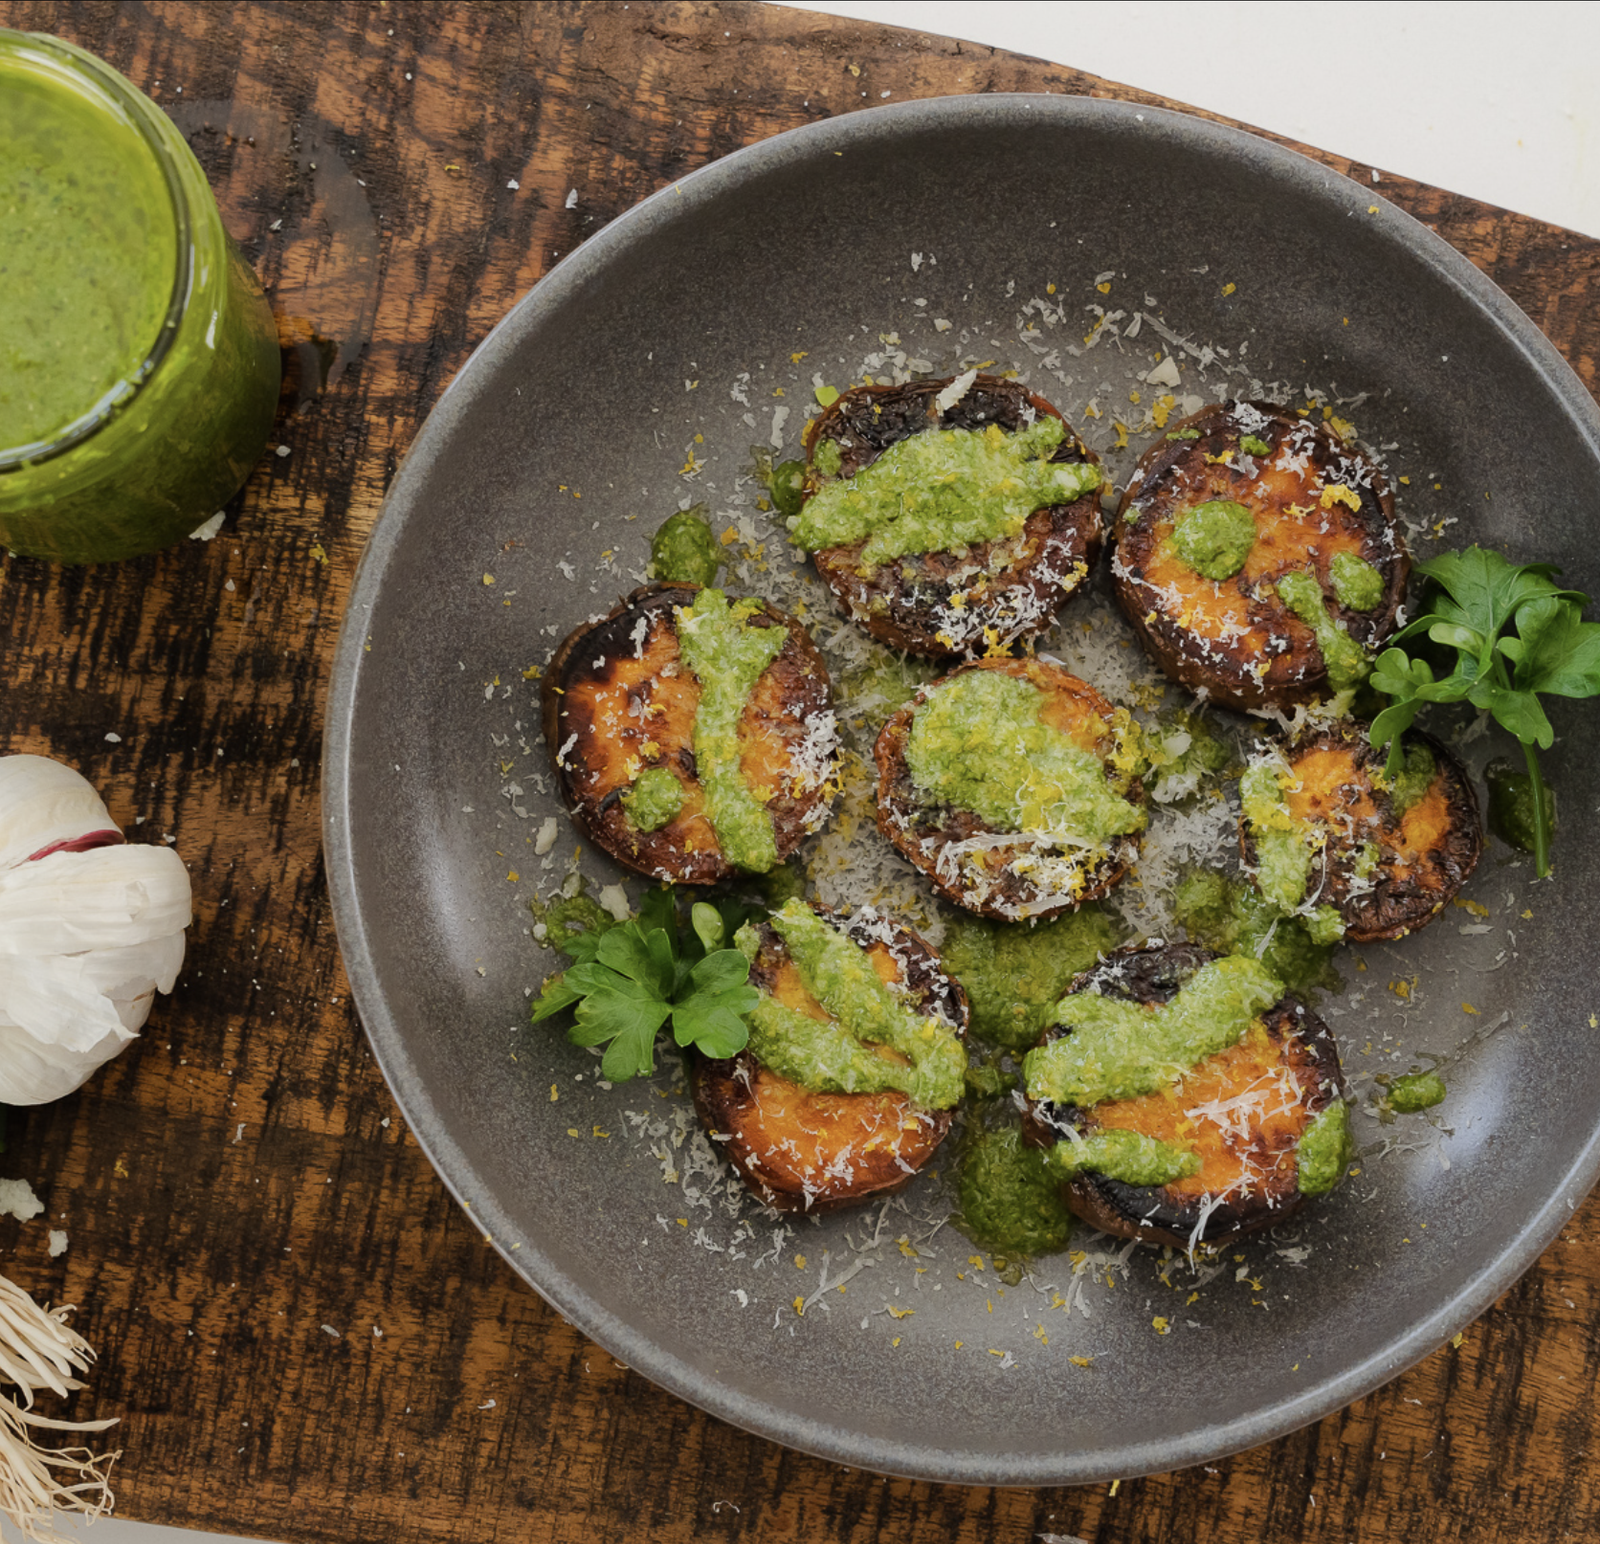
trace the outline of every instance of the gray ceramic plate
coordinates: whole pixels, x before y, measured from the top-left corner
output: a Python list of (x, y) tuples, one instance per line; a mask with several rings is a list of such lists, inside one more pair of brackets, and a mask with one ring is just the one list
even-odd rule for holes
[[(1242, 1245), (1223, 1273), (1197, 1284), (1149, 1252), (1046, 1260), (1034, 1279), (1008, 1287), (953, 1229), (929, 1232), (946, 1208), (936, 1182), (919, 1180), (904, 1209), (804, 1223), (786, 1240), (696, 1165), (671, 1085), (605, 1090), (556, 1029), (526, 1027), (526, 994), (556, 962), (529, 939), (526, 898), (562, 875), (577, 838), (545, 794), (535, 685), (523, 678), (570, 628), (632, 586), (656, 522), (691, 495), (763, 536), (744, 468), (752, 441), (795, 447), (813, 383), (988, 360), (1015, 367), (1097, 437), (1124, 478), (1164, 396), (1324, 392), (1390, 460), (1412, 520), (1563, 565), (1569, 584), (1599, 590), (1600, 431), (1594, 403), (1536, 328), (1462, 257), (1369, 190), (1260, 140), (1179, 115), (1072, 97), (971, 97), (868, 111), (779, 137), (697, 172), (599, 232), (517, 307), (451, 386), (407, 457), (361, 567), (338, 655), (327, 736), (327, 842), (338, 929), (363, 1021), (400, 1103), (442, 1175), (532, 1286), (616, 1356), (683, 1397), (767, 1437), (855, 1466), (961, 1483), (1068, 1484), (1187, 1465), (1281, 1435), (1369, 1391), (1461, 1329), (1534, 1260), (1596, 1178), (1600, 1075), (1588, 1016), (1600, 1003), (1592, 962), (1573, 962), (1559, 917), (1592, 915), (1599, 871), (1594, 722), (1562, 711), (1549, 770), (1563, 793), (1559, 880), (1540, 887), (1496, 848), (1470, 891), (1487, 915), (1457, 911), (1404, 945), (1374, 949), (1334, 1010), (1357, 1086), (1426, 1052), (1452, 1052), (1450, 1098), (1433, 1121), (1360, 1129), (1369, 1145), (1402, 1138), (1290, 1235)], [(770, 573), (789, 566), (779, 541), (766, 541)], [(1161, 384), (1168, 353), (1182, 366), (1177, 389)], [(1115, 419), (1133, 426), (1129, 449), (1114, 449)], [(1386, 986), (1416, 976), (1409, 1000)]]

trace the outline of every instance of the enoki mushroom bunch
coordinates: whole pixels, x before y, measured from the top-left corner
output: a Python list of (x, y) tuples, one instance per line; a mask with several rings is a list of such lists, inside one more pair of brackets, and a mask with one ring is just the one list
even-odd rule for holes
[(114, 1418), (82, 1423), (55, 1420), (32, 1411), (35, 1388), (46, 1387), (63, 1396), (84, 1385), (73, 1374), (86, 1371), (96, 1355), (86, 1341), (64, 1322), (72, 1307), (44, 1310), (16, 1285), (0, 1276), (0, 1376), (18, 1387), (17, 1400), (0, 1393), (0, 1509), (28, 1539), (43, 1541), (60, 1539), (52, 1524), (56, 1511), (72, 1511), (97, 1516), (110, 1511), (113, 1501), (107, 1474), (119, 1452), (97, 1452), (88, 1447), (51, 1448), (36, 1441), (35, 1433), (98, 1433), (117, 1423)]

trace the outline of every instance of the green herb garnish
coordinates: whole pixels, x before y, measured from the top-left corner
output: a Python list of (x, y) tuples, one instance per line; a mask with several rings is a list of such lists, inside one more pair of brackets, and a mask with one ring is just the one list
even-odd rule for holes
[(568, 1006), (577, 1005), (569, 1040), (583, 1046), (607, 1045), (601, 1064), (602, 1076), (614, 1083), (653, 1073), (656, 1035), (670, 1017), (675, 1042), (715, 1058), (734, 1056), (749, 1040), (744, 1017), (758, 1004), (759, 992), (748, 984), (749, 962), (739, 950), (726, 946), (736, 928), (751, 914), (751, 909), (732, 902), (693, 904), (688, 935), (683, 937), (670, 890), (651, 891), (632, 920), (579, 933), (568, 930), (557, 946), (576, 963), (547, 982), (531, 1014), (535, 1024)]
[(1394, 636), (1395, 645), (1424, 632), (1432, 642), (1457, 651), (1454, 671), (1437, 681), (1428, 662), (1392, 645), (1378, 658), (1370, 685), (1393, 700), (1372, 723), (1371, 740), (1375, 747), (1389, 746), (1388, 776), (1396, 776), (1404, 762), (1402, 735), (1426, 703), (1465, 701), (1489, 713), (1523, 745), (1528, 777), (1527, 798), (1537, 876), (1547, 876), (1553, 823), (1551, 793), (1542, 778), (1535, 747), (1549, 749), (1555, 734), (1538, 699), (1541, 692), (1580, 699), (1600, 693), (1600, 625), (1580, 620), (1587, 595), (1558, 588), (1551, 577), (1560, 570), (1549, 564), (1513, 565), (1497, 553), (1474, 547), (1420, 564), (1419, 570), (1439, 586), (1429, 608)]

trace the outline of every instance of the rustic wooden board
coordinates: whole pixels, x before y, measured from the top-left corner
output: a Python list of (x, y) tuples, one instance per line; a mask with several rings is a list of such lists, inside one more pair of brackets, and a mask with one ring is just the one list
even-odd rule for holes
[[(32, 1180), (71, 1247), (50, 1261), (43, 1221), (0, 1228), (6, 1272), (42, 1298), (73, 1301), (102, 1359), (78, 1414), (121, 1414), (120, 1512), (133, 1517), (300, 1541), (656, 1541), (1083, 1540), (1554, 1540), (1600, 1530), (1600, 1499), (1585, 1459), (1596, 1433), (1600, 1211), (1589, 1203), (1528, 1276), (1462, 1339), (1347, 1411), (1279, 1442), (1202, 1469), (1090, 1489), (1010, 1493), (885, 1480), (792, 1454), (708, 1418), (613, 1362), (522, 1286), (449, 1199), (402, 1122), (360, 1036), (333, 937), (319, 843), (318, 772), (326, 676), (353, 569), (399, 459), (440, 391), (494, 322), (560, 256), (641, 197), (707, 160), (787, 128), (880, 101), (958, 92), (1063, 91), (1159, 102), (1094, 77), (956, 41), (747, 4), (127, 4), (0, 0), (0, 23), (60, 33), (102, 54), (155, 96), (189, 133), (234, 231), (272, 293), (290, 366), (276, 444), (212, 540), (112, 568), (74, 571), (0, 558), (0, 750), (51, 753), (82, 767), (138, 836), (173, 834), (194, 875), (198, 911), (187, 972), (140, 1045), (74, 1098), (15, 1121), (0, 1172)], [(1524, 307), (1594, 390), (1600, 351), (1600, 243), (1382, 172), (1381, 191), (1464, 251)], [(1310, 152), (1369, 185), (1371, 168)]]

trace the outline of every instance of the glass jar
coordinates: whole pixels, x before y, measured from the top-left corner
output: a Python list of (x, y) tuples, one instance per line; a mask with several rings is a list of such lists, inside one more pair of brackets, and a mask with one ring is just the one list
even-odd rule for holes
[(173, 122), (127, 80), (92, 55), (57, 38), (0, 29), (0, 544), (21, 555), (80, 564), (157, 551), (198, 529), (237, 491), (264, 451), (276, 411), (281, 365), (275, 325), (258, 281), (226, 233), (204, 174)]

